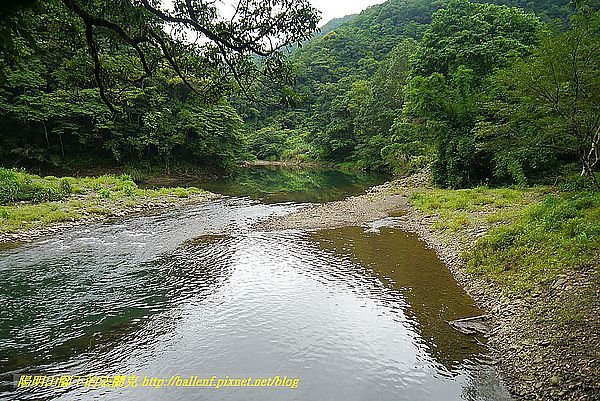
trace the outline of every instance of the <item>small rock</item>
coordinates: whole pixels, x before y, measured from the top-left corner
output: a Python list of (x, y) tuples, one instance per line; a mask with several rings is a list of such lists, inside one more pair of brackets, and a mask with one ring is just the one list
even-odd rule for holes
[(560, 378), (557, 376), (552, 376), (549, 380), (550, 384), (554, 386), (558, 385), (560, 381)]
[(450, 321), (448, 323), (457, 330), (465, 334), (469, 335), (478, 334), (476, 333), (485, 334), (489, 333), (489, 327), (487, 321), (488, 318), (486, 314), (481, 316), (478, 316)]

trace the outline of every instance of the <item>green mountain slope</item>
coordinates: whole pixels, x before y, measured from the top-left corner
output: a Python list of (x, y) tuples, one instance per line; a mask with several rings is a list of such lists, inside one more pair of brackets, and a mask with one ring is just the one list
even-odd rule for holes
[[(447, 145), (462, 147), (465, 155), (479, 146), (472, 137), (475, 123), (483, 119), (479, 108), (498, 93), (476, 93), (495, 72), (531, 55), (540, 43), (542, 32), (563, 32), (570, 29), (570, 18), (576, 11), (569, 0), (387, 0), (343, 21), (335, 20), (326, 25), (321, 33), (292, 54), (297, 80), (294, 86), (287, 87), (283, 97), (277, 98), (272, 89), (263, 91), (271, 101), (279, 102), (279, 107), (263, 102), (240, 112), (248, 123), (250, 141), (256, 149), (273, 136), (283, 139), (270, 157), (348, 163), (359, 168), (390, 171), (400, 164), (423, 163), (434, 160), (445, 152), (431, 135), (460, 127), (461, 140), (447, 140)], [(483, 171), (476, 178), (459, 165), (447, 167), (464, 173), (467, 179), (451, 181), (465, 185), (472, 180), (484, 180), (498, 171), (520, 165), (509, 157), (504, 161), (512, 166), (500, 168), (487, 159), (485, 169), (474, 162), (482, 160), (469, 155), (470, 168)], [(598, 10), (599, 0), (578, 1)], [(439, 107), (438, 115), (426, 117), (428, 107)], [(462, 97), (467, 89), (472, 92), (467, 100)], [(436, 128), (430, 126), (434, 121), (442, 125)], [(536, 162), (538, 170), (546, 162)], [(455, 104), (463, 98), (465, 104)], [(432, 74), (440, 75), (429, 79)]]

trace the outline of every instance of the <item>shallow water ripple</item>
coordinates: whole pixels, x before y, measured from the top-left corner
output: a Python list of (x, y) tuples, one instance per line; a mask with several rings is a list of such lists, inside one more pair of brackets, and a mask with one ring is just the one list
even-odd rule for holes
[[(251, 230), (252, 223), (258, 219), (288, 212), (299, 204), (264, 205), (247, 199), (227, 199), (156, 215), (130, 219), (120, 224), (100, 224), (0, 253), (0, 278), (2, 282), (0, 321), (0, 357), (4, 399), (203, 400), (508, 400), (507, 394), (487, 359), (485, 347), (449, 327), (444, 321), (480, 313), (432, 251), (415, 237), (384, 225), (374, 230), (356, 227), (316, 232), (286, 231), (265, 233)], [(247, 377), (282, 375), (300, 378), (299, 389), (249, 388), (176, 388), (92, 389), (88, 388), (13, 390), (12, 374), (26, 373), (100, 375), (131, 374), (165, 377), (180, 375)]]

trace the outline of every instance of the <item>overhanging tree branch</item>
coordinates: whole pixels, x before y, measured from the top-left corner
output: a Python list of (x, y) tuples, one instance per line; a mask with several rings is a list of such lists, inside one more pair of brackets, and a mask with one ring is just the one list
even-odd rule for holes
[[(83, 21), (86, 40), (94, 65), (94, 76), (102, 100), (114, 114), (117, 110), (109, 100), (103, 76), (99, 45), (96, 36), (95, 28), (102, 28), (114, 33), (122, 42), (132, 48), (140, 62), (143, 73), (140, 77), (127, 82), (140, 82), (152, 76), (155, 69), (161, 65), (157, 60), (164, 59), (169, 68), (195, 93), (201, 93), (192, 85), (188, 72), (183, 70), (171, 48), (171, 44), (178, 44), (192, 52), (200, 61), (195, 73), (215, 78), (208, 70), (229, 73), (231, 79), (235, 80), (245, 94), (250, 95), (243, 82), (250, 82), (246, 77), (259, 72), (255, 63), (251, 69), (244, 57), (253, 54), (263, 57), (269, 57), (285, 46), (307, 39), (316, 28), (318, 13), (307, 0), (273, 0), (268, 3), (258, 0), (238, 0), (233, 17), (229, 20), (219, 19), (214, 3), (192, 0), (174, 0), (176, 14), (165, 12), (148, 0), (130, 0), (121, 3), (121, 7), (125, 7), (142, 16), (138, 24), (130, 27), (121, 22), (117, 11), (114, 18), (107, 17), (105, 12), (101, 17), (86, 9), (79, 0), (62, 0), (63, 4)], [(196, 31), (217, 50), (218, 54), (214, 53), (208, 44), (195, 45), (185, 44), (164, 32), (165, 24), (173, 24)], [(158, 52), (161, 56), (149, 58), (148, 50)], [(136, 35), (130, 34), (132, 28), (139, 30)], [(226, 70), (217, 67), (218, 62), (225, 66)]]

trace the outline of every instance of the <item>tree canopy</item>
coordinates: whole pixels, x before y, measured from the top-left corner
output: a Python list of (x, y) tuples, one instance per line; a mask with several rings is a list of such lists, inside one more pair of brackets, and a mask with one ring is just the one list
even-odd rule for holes
[[(436, 182), (441, 186), (460, 187), (489, 183), (523, 183), (561, 172), (563, 167), (575, 162), (593, 182), (597, 168), (597, 86), (599, 81), (596, 64), (598, 33), (593, 22), (597, 17), (598, 1), (451, 0), (447, 1), (390, 0), (366, 10), (310, 42), (292, 55), (297, 73), (297, 82), (288, 88), (294, 103), (264, 101), (249, 107), (235, 103), (245, 120), (252, 140), (252, 132), (266, 127), (304, 140), (302, 157), (347, 164), (365, 169), (406, 173), (431, 164)], [(298, 152), (287, 149), (284, 154), (298, 156)]]
[(550, 178), (577, 167), (597, 187), (599, 129), (598, 89), (598, 0), (391, 0), (326, 24), (320, 33), (315, 33), (319, 13), (305, 0), (241, 0), (233, 3), (178, 0), (168, 4), (155, 0), (30, 0), (18, 2), (10, 0), (0, 13), (0, 120), (5, 128), (0, 134), (0, 156), (6, 163), (32, 166), (80, 164), (100, 158), (110, 163), (160, 162), (166, 166), (181, 161), (227, 170), (243, 157), (321, 161), (348, 165), (355, 168), (404, 174), (429, 165), (438, 185), (450, 187), (511, 183), (523, 184)]
[(239, 1), (230, 9), (219, 2), (176, 0), (167, 8), (158, 0), (96, 0), (89, 2), (74, 0), (49, 0), (43, 1), (9, 2), (0, 15), (0, 110), (5, 129), (0, 137), (0, 153), (3, 159), (17, 162), (58, 164), (60, 159), (94, 157), (113, 158), (121, 162), (146, 158), (158, 158), (166, 162), (175, 156), (220, 164), (243, 151), (240, 144), (241, 121), (226, 98), (235, 91), (245, 93), (254, 81), (279, 79), (287, 65), (279, 49), (307, 39), (316, 28), (318, 13), (307, 0)]

